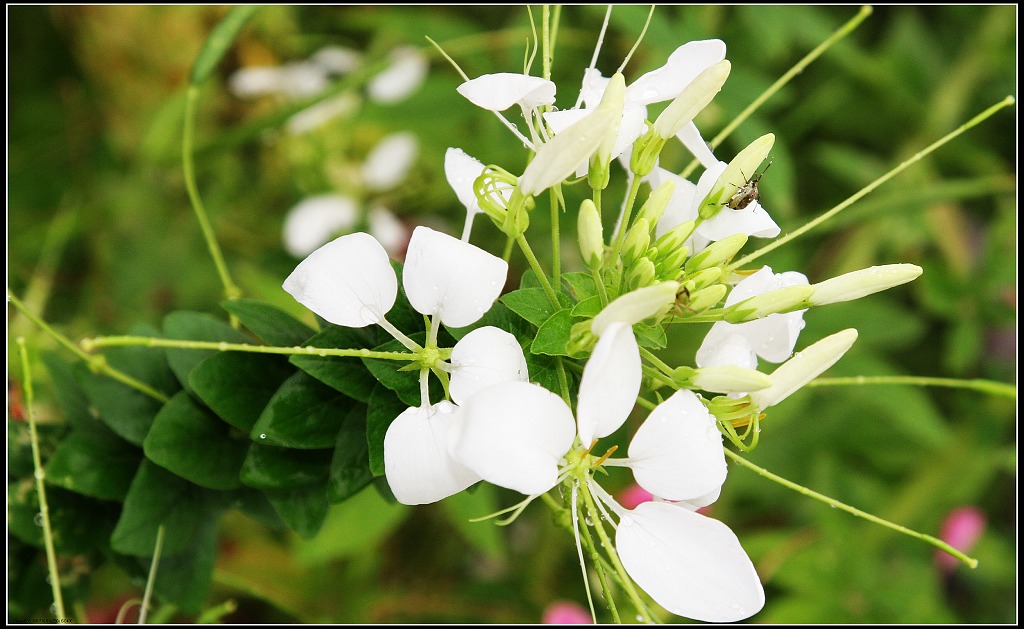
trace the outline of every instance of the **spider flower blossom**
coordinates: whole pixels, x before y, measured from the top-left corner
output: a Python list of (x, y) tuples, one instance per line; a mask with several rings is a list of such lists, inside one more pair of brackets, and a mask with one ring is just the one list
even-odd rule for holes
[[(619, 517), (615, 545), (628, 575), (660, 604), (675, 614), (704, 621), (721, 622), (740, 620), (757, 612), (764, 604), (763, 588), (749, 559), (729, 527), (693, 511), (716, 500), (727, 473), (722, 440), (714, 419), (695, 393), (683, 389), (658, 406), (636, 432), (628, 448), (628, 459), (610, 459), (604, 464), (631, 467), (638, 484), (660, 499), (682, 501), (678, 504), (644, 503), (631, 510), (624, 509), (591, 480), (587, 482), (595, 495)], [(585, 444), (616, 431), (626, 420), (639, 393), (641, 373), (639, 351), (630, 323), (618, 321), (606, 326), (583, 372), (576, 416), (562, 398), (535, 384), (520, 382), (500, 384), (480, 390), (461, 406), (450, 434), (449, 450), (454, 458), (485, 480), (532, 496), (553, 488), (570, 471), (562, 467), (575, 441)]]
[[(410, 342), (384, 318), (397, 301), (398, 279), (381, 244), (368, 234), (358, 233), (340, 237), (311, 253), (285, 280), (284, 287), (295, 299), (331, 323), (348, 327), (379, 325), (401, 340)], [(409, 244), (403, 275), (405, 293), (414, 309), (450, 327), (464, 327), (477, 321), (492, 305), (504, 285), (508, 268), (504, 261), (470, 244), (422, 226), (415, 229)], [(455, 493), (476, 482), (480, 478), (447, 454), (447, 434), (456, 406), (446, 400), (433, 405), (424, 399), (420, 406), (407, 409), (392, 422), (384, 438), (386, 477), (397, 499), (407, 505), (434, 502)], [(452, 350), (450, 392), (456, 404), (495, 382), (527, 379), (527, 368), (521, 348), (512, 334), (488, 325), (466, 334)]]

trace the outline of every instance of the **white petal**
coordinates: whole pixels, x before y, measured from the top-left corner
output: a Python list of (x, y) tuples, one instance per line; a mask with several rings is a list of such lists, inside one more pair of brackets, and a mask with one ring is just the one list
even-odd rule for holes
[(656, 496), (670, 500), (689, 500), (699, 498), (720, 488), (726, 477), (727, 472), (722, 437), (712, 416), (692, 391), (680, 390), (656, 407), (636, 432), (629, 446), (628, 457), (637, 483)]
[(648, 176), (648, 180), (653, 189), (663, 184), (666, 180), (671, 179), (675, 184), (672, 195), (664, 212), (656, 227), (656, 237), (660, 237), (683, 222), (696, 219), (697, 215), (694, 205), (694, 199), (697, 189), (695, 184), (663, 168), (655, 167)]
[(301, 134), (315, 129), (335, 118), (353, 112), (360, 103), (360, 99), (350, 92), (346, 92), (317, 103), (291, 116), (286, 123), (286, 130), (292, 134)]
[(402, 251), (409, 242), (409, 230), (402, 221), (389, 210), (381, 205), (370, 210), (368, 217), (369, 231), (382, 245), (389, 254), (396, 255)]
[(716, 322), (706, 336), (696, 355), (696, 363), (698, 367), (712, 367), (732, 365), (756, 370), (757, 364), (757, 356), (749, 340), (745, 335), (737, 333), (735, 329), (739, 326), (721, 322)]
[(482, 211), (474, 191), (474, 181), (483, 173), (485, 166), (479, 161), (458, 148), (448, 148), (445, 155), (444, 166), (447, 181), (456, 194), (460, 202), (466, 207), (469, 212), (478, 213)]
[(740, 233), (751, 236), (772, 238), (779, 235), (781, 230), (756, 200), (741, 210), (734, 210), (724, 206), (715, 216), (701, 224), (696, 230), (709, 240), (716, 241)]
[(709, 67), (725, 58), (725, 44), (720, 39), (689, 42), (677, 48), (670, 56), (665, 65), (643, 75), (631, 84), (627, 91), (627, 99), (633, 102), (646, 105), (675, 98), (695, 77)]
[(240, 98), (252, 98), (263, 95), (279, 93), (283, 82), (280, 68), (269, 66), (255, 66), (241, 68), (234, 72), (229, 79), (228, 86), (231, 93)]
[(698, 180), (696, 191), (693, 200), (692, 212), (696, 215), (704, 200), (709, 194), (720, 176), (729, 164), (720, 161), (708, 167)]
[(453, 368), (449, 389), (453, 401), (461, 405), (471, 396), (481, 390), (497, 384), (515, 381), (528, 382), (528, 369), (522, 349), (515, 337), (508, 332), (492, 326), (486, 326), (473, 331), (462, 338), (453, 349), (450, 360)]
[(508, 270), (506, 262), (480, 248), (424, 226), (417, 226), (410, 240), (403, 276), (403, 284), (410, 303), (420, 313), (430, 315), (438, 314), (445, 325), (451, 327), (462, 327), (477, 321), (493, 304), (504, 286)]
[[(761, 319), (740, 324), (716, 323), (713, 328), (721, 326), (730, 333), (744, 335), (757, 355), (771, 362), (783, 362), (791, 356), (800, 332), (806, 323), (802, 320), (804, 310), (781, 314), (773, 314)], [(776, 274), (766, 266), (737, 284), (724, 302), (729, 306), (749, 298), (782, 288), (810, 284), (803, 273), (792, 271)]]
[(330, 240), (339, 232), (346, 231), (356, 223), (358, 209), (355, 200), (343, 195), (319, 195), (304, 199), (290, 210), (285, 219), (283, 229), (283, 238), (285, 249), (294, 257), (305, 257)]
[(591, 322), (591, 330), (596, 336), (603, 336), (613, 323), (624, 323), (631, 326), (668, 309), (675, 299), (679, 286), (677, 281), (667, 281), (637, 289), (618, 297), (602, 310)]
[(594, 108), (598, 106), (611, 79), (602, 76), (601, 72), (595, 68), (589, 68), (585, 71), (581, 89), (582, 100), (587, 108)]
[(606, 326), (585, 367), (581, 381), (577, 411), (579, 435), (583, 444), (588, 447), (595, 439), (605, 437), (619, 428), (628, 417), (635, 403), (640, 388), (642, 372), (638, 346), (630, 324), (618, 322)]
[(311, 56), (309, 61), (327, 73), (340, 75), (349, 73), (359, 67), (362, 62), (362, 54), (354, 49), (338, 46), (327, 46), (320, 49)]
[(641, 135), (646, 130), (645, 122), (647, 115), (646, 107), (633, 105), (629, 103), (625, 105), (616, 140), (612, 153), (613, 158), (624, 154)]
[(409, 408), (393, 420), (386, 433), (384, 441), (385, 474), (389, 486), (399, 502), (409, 505), (432, 503), (459, 492), (480, 480), (478, 476), (450, 456), (447, 447), (449, 429), (456, 410), (450, 402), (441, 402), (427, 409), (420, 407)]
[(764, 605), (764, 591), (752, 563), (733, 532), (723, 523), (680, 507), (658, 502), (648, 502), (641, 504), (623, 517), (617, 529), (616, 542), (620, 559), (631, 578), (658, 603), (673, 614), (706, 622), (733, 622), (747, 618), (758, 612)]
[(542, 114), (544, 119), (550, 127), (552, 131), (556, 135), (580, 120), (590, 113), (592, 113), (592, 110), (582, 109), (567, 109), (569, 110), (553, 111)]
[(575, 429), (571, 410), (560, 397), (538, 385), (521, 382), (510, 382), (486, 388), (470, 398), (462, 405), (459, 431), (450, 438), (449, 447), (453, 457), (491, 483), (530, 495), (543, 493), (556, 485), (559, 463), (572, 445), (575, 437)]
[(695, 156), (705, 169), (709, 168), (719, 161), (714, 156), (710, 147), (703, 139), (694, 122), (691, 121), (675, 135), (694, 156)]
[(456, 90), (474, 104), (485, 109), (493, 111), (502, 111), (517, 103), (528, 108), (554, 104), (556, 85), (548, 80), (523, 74), (507, 73), (496, 73), (486, 74), (461, 84)]
[(280, 67), (281, 73), (280, 77), (281, 81), (279, 88), (282, 93), (296, 99), (309, 97), (321, 93), (329, 84), (325, 71), (310, 62), (298, 62), (289, 63)]
[(284, 282), (283, 288), (299, 302), (331, 323), (348, 327), (362, 327), (379, 322), (394, 304), (397, 296), (397, 278), (384, 249), (374, 238), (363, 232), (343, 236), (319, 248), (302, 261)]
[(367, 93), (371, 100), (384, 104), (394, 103), (403, 100), (417, 90), (422, 84), (427, 74), (430, 65), (424, 54), (414, 47), (403, 47), (395, 50), (391, 53), (392, 63), (388, 68), (373, 77), (367, 86)]
[(400, 132), (390, 134), (381, 140), (371, 151), (362, 167), (362, 178), (367, 189), (374, 191), (380, 191), (389, 189), (397, 185), (406, 177), (416, 158), (419, 146), (418, 140), (414, 134), (407, 132)]
[(721, 493), (721, 485), (713, 491), (701, 496), (691, 499), (674, 502), (675, 505), (694, 511), (712, 504), (717, 501)]

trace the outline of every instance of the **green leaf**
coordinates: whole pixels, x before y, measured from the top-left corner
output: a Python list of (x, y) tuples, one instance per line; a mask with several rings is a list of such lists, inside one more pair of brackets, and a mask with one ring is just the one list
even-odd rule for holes
[(268, 528), (277, 531), (283, 530), (287, 527), (269, 501), (264, 492), (247, 487), (225, 493), (224, 497), (229, 500), (228, 506), (237, 509), (246, 516)]
[[(403, 361), (363, 358), (363, 362), (375, 378), (382, 384), (396, 393), (400, 399), (409, 406), (420, 406), (420, 393), (419, 370), (404, 370), (410, 363)], [(396, 339), (374, 348), (375, 351), (394, 352), (408, 351)], [(430, 377), (429, 382), (431, 399), (440, 399), (443, 394), (443, 389), (436, 378)], [(425, 333), (416, 333), (409, 337), (422, 346), (425, 342)]]
[(143, 453), (136, 447), (126, 442), (110, 431), (86, 430), (74, 429), (62, 442), (46, 465), (47, 482), (71, 491), (98, 499), (123, 501), (127, 493), (131, 480), (143, 458)]
[[(32, 451), (30, 430), (27, 422), (21, 421), (7, 421), (7, 445), (8, 449), (7, 474), (9, 478), (18, 478), (32, 475), (35, 469)], [(61, 424), (37, 424), (36, 431), (41, 461), (48, 461), (57, 448), (68, 431), (66, 426)], [(109, 429), (102, 428), (109, 433)]]
[(600, 296), (595, 295), (587, 298), (581, 301), (572, 308), (571, 312), (574, 317), (594, 318), (603, 308)]
[(369, 403), (366, 417), (367, 425), (366, 439), (368, 444), (370, 469), (374, 476), (383, 476), (385, 472), (384, 467), (383, 445), (386, 432), (392, 421), (410, 406), (404, 403), (392, 392), (382, 384), (378, 384), (373, 391)]
[[(251, 344), (251, 339), (226, 323), (207, 314), (187, 311), (177, 311), (169, 314), (164, 318), (163, 327), (165, 337), (170, 339)], [(171, 348), (166, 351), (168, 364), (183, 387), (189, 389), (188, 378), (190, 373), (197, 365), (210, 356), (215, 354), (218, 350), (206, 350)]]
[(59, 408), (66, 422), (77, 427), (91, 427), (100, 424), (89, 410), (89, 401), (79, 383), (80, 374), (89, 370), (83, 362), (77, 362), (72, 364), (64, 361), (56, 352), (50, 351), (41, 352), (41, 358), (50, 375), (52, 383), (52, 390)]
[[(217, 524), (215, 519), (211, 518), (202, 523), (189, 545), (188, 552), (161, 558), (154, 585), (154, 592), (162, 601), (174, 604), (187, 613), (197, 613), (204, 607), (211, 586), (217, 551)], [(151, 559), (136, 559), (148, 576), (151, 565)]]
[(314, 538), (296, 544), (297, 560), (308, 566), (319, 565), (335, 560), (356, 555), (378, 552), (377, 548), (402, 522), (412, 509), (405, 505), (389, 503), (375, 490), (366, 489), (345, 502), (332, 508), (322, 529)]
[(667, 336), (663, 326), (634, 325), (634, 332), (639, 346), (658, 349), (666, 347), (668, 343)]
[(239, 473), (246, 453), (248, 443), (230, 436), (230, 427), (222, 422), (194, 400), (187, 392), (182, 391), (175, 395), (159, 412), (144, 443), (145, 454), (153, 462), (202, 487), (224, 490), (240, 487)]
[(189, 550), (191, 544), (206, 521), (217, 516), (212, 507), (214, 494), (162, 468), (149, 460), (144, 459), (132, 482), (125, 500), (122, 512), (111, 537), (111, 546), (116, 552), (139, 557), (152, 557), (159, 525), (164, 525), (165, 529), (162, 556), (168, 557)]
[(238, 6), (231, 9), (211, 31), (197, 57), (190, 74), (190, 83), (194, 86), (200, 85), (208, 79), (233, 43), (238, 34), (251, 17), (262, 7), (258, 6)]
[(269, 345), (276, 346), (297, 346), (302, 344), (315, 334), (314, 330), (277, 307), (256, 300), (242, 299), (225, 301), (220, 304), (224, 309), (238, 318), (239, 322), (249, 330), (258, 338)]
[[(116, 520), (120, 505), (114, 502), (102, 501), (54, 487), (48, 487), (46, 493), (49, 516), (54, 545), (60, 556), (88, 553), (104, 547)], [(8, 485), (8, 533), (26, 543), (39, 548), (43, 547), (43, 530), (39, 514), (40, 508), (34, 478), (29, 477)]]
[(295, 372), (284, 356), (253, 354), (239, 352), (220, 352), (208, 357), (196, 366), (189, 375), (189, 385), (196, 395), (221, 418), (233, 426), (248, 433), (251, 429), (277, 389)]
[(134, 445), (141, 446), (157, 414), (162, 406), (161, 402), (133, 388), (111, 379), (85, 370), (79, 373), (81, 378), (80, 383), (91, 405), (97, 412), (102, 422), (117, 434)]
[(291, 488), (309, 484), (326, 479), (332, 456), (332, 450), (299, 450), (252, 443), (240, 472), (241, 481), (248, 486), (260, 489), (278, 489)]
[(511, 310), (527, 321), (539, 327), (555, 313), (555, 309), (551, 304), (544, 290), (540, 288), (522, 288), (500, 297), (500, 301)]
[(339, 432), (335, 449), (330, 464), (327, 492), (327, 498), (330, 503), (342, 502), (359, 491), (373, 480), (374, 476), (369, 467), (369, 449), (367, 441), (367, 424), (366, 417), (348, 417)]
[(274, 394), (250, 432), (251, 438), (263, 444), (303, 449), (321, 449), (333, 447), (342, 421), (356, 402), (302, 372), (297, 372), (285, 381)]
[(585, 300), (598, 295), (596, 285), (592, 274), (582, 272), (562, 273), (562, 279), (570, 288), (570, 293), (575, 302), (581, 302)]
[(286, 489), (266, 490), (265, 494), (283, 521), (302, 538), (309, 538), (313, 536), (321, 529), (329, 507), (326, 495), (326, 488), (325, 483), (315, 483), (301, 487)]
[[(526, 358), (528, 369), (530, 382), (538, 384), (555, 393), (559, 393), (561, 391), (557, 371), (557, 357), (548, 356), (537, 354), (527, 353)], [(567, 368), (566, 373), (567, 377), (571, 374)]]
[(570, 337), (571, 328), (574, 322), (570, 309), (564, 309), (556, 312), (541, 325), (530, 348), (530, 353), (557, 356), (567, 356), (566, 346)]
[[(391, 260), (391, 264), (396, 273), (399, 290), (395, 304), (387, 314), (387, 319), (398, 329), (411, 336), (415, 332), (425, 332), (426, 328), (424, 317), (411, 306), (405, 293), (403, 281), (403, 265), (397, 261)], [(378, 337), (383, 338), (386, 333)]]
[(506, 306), (497, 300), (483, 317), (472, 325), (460, 328), (446, 328), (456, 341), (460, 340), (471, 331), (487, 326), (493, 326), (511, 333), (523, 344), (532, 340), (535, 334), (535, 327), (521, 317), (515, 314)]
[[(291, 363), (314, 378), (356, 400), (366, 403), (376, 381), (359, 358), (353, 357), (316, 356), (310, 355), (294, 355), (289, 358)], [(327, 323), (321, 332), (306, 341), (302, 346), (342, 349), (356, 349), (371, 348), (378, 344), (374, 328), (352, 329)]]

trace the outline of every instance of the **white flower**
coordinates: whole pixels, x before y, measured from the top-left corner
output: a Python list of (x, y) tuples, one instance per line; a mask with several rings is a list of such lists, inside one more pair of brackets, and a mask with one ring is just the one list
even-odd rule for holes
[[(475, 216), (483, 211), (475, 192), (475, 180), (486, 170), (483, 163), (458, 148), (451, 147), (445, 152), (444, 168), (447, 181), (461, 203), (465, 206), (467, 213), (462, 240), (468, 240)], [(507, 204), (512, 192), (512, 186), (499, 187), (498, 192)]]
[[(698, 367), (733, 365), (756, 370), (758, 356), (771, 362), (782, 362), (789, 358), (793, 351), (800, 331), (804, 326), (803, 315), (805, 309), (782, 314), (771, 314), (759, 320), (736, 324), (720, 321), (713, 325), (697, 352), (696, 361)], [(767, 265), (737, 284), (724, 302), (727, 307), (751, 297), (789, 286), (808, 285), (808, 279), (801, 273), (792, 271), (776, 274)]]
[(554, 103), (556, 87), (552, 81), (524, 74), (508, 73), (494, 73), (480, 76), (463, 83), (457, 88), (458, 92), (474, 104), (484, 109), (497, 112), (502, 111), (517, 104), (525, 111)]
[[(297, 204), (287, 213), (283, 227), (283, 243), (287, 252), (297, 258), (305, 257), (341, 233), (349, 232), (356, 224), (359, 218), (359, 209), (356, 200), (348, 196), (339, 194), (325, 194), (308, 197)], [(408, 228), (386, 208), (378, 206), (371, 209), (368, 215), (369, 233), (382, 244), (387, 252), (394, 254), (402, 250), (408, 241)]]
[(390, 104), (398, 102), (406, 98), (418, 89), (425, 79), (429, 68), (429, 62), (422, 52), (413, 47), (408, 46), (395, 49), (390, 54), (391, 64), (383, 71), (375, 76), (367, 85), (367, 93), (370, 99), (380, 104)]
[(407, 132), (397, 132), (388, 135), (381, 139), (368, 155), (361, 169), (363, 185), (370, 191), (383, 191), (395, 187), (404, 180), (415, 161), (419, 147), (418, 140), (414, 134)]
[[(684, 505), (650, 504), (627, 512), (590, 479), (587, 484), (596, 496), (620, 517), (616, 537), (619, 555), (629, 576), (658, 602), (675, 614), (710, 621), (734, 621), (750, 616), (763, 606), (764, 594), (754, 567), (727, 526), (686, 509), (708, 504), (716, 499), (726, 475), (724, 448), (713, 417), (694, 393), (683, 389), (658, 406), (645, 421), (631, 440), (627, 459), (609, 459), (605, 464), (631, 467), (638, 483), (659, 498), (686, 501)], [(629, 323), (615, 322), (607, 326), (583, 372), (575, 425), (572, 411), (560, 397), (537, 385), (522, 382), (501, 384), (486, 388), (466, 400), (448, 432), (451, 456), (484, 480), (533, 496), (552, 489), (569, 471), (561, 468), (577, 434), (584, 447), (593, 439), (609, 435), (624, 423), (639, 393), (641, 369), (637, 345)]]
[[(295, 299), (331, 323), (354, 328), (376, 323), (401, 340), (405, 337), (384, 318), (397, 299), (398, 279), (381, 244), (365, 233), (355, 233), (337, 239), (311, 253), (285, 280), (284, 287)], [(450, 327), (462, 327), (477, 321), (499, 296), (509, 269), (504, 261), (472, 245), (420, 225), (411, 235), (402, 284), (413, 308)], [(425, 399), (419, 407), (410, 408), (392, 422), (385, 436), (385, 474), (397, 499), (406, 504), (430, 503), (460, 491), (480, 479), (448, 455), (446, 444), (455, 406), (447, 401), (432, 405)], [(487, 326), (468, 333), (452, 350), (450, 391), (454, 402), (458, 403), (495, 383), (528, 379), (526, 362), (517, 340), (508, 332)]]

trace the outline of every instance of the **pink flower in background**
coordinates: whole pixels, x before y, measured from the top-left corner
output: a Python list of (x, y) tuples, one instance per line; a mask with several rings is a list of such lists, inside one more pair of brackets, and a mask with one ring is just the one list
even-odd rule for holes
[(590, 613), (584, 607), (577, 603), (569, 601), (556, 601), (548, 606), (543, 613), (542, 624), (592, 624)]
[[(940, 538), (952, 546), (966, 553), (971, 550), (986, 527), (986, 519), (984, 513), (976, 507), (961, 507), (951, 511), (943, 522), (940, 534)], [(941, 572), (949, 574), (960, 563), (958, 559), (941, 550), (936, 549), (935, 553), (936, 561)]]
[(653, 495), (638, 484), (634, 483), (621, 492), (618, 497), (619, 503), (627, 509), (633, 509), (640, 504), (646, 502), (653, 500)]

